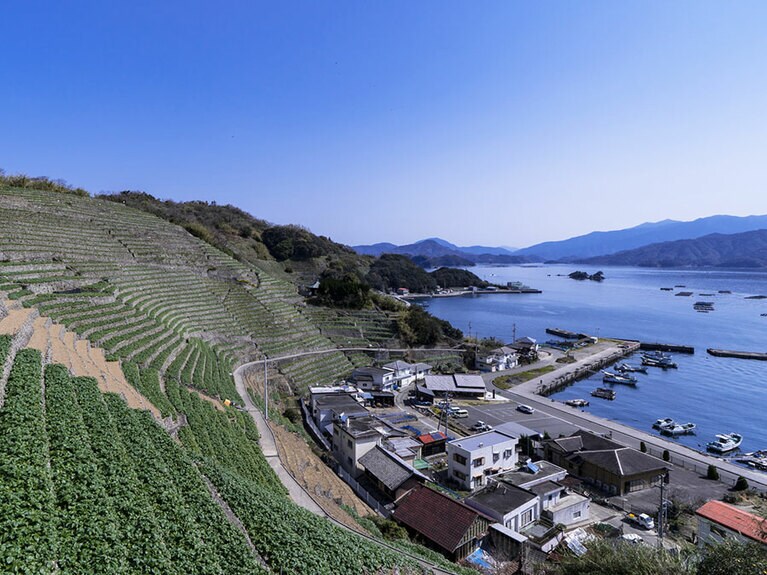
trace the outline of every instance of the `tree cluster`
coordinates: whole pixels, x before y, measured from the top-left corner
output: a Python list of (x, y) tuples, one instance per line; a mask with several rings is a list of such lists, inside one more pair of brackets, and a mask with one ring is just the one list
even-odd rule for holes
[(459, 329), (455, 328), (448, 322), (433, 316), (415, 304), (402, 314), (398, 322), (400, 337), (407, 345), (433, 345), (445, 339), (462, 340), (463, 334)]
[(292, 260), (304, 260), (334, 254), (352, 253), (351, 249), (335, 242), (324, 236), (318, 236), (299, 226), (289, 225), (285, 226), (273, 226), (266, 229), (261, 235), (262, 240), (277, 261)]
[(394, 254), (384, 254), (372, 263), (366, 281), (373, 287), (382, 291), (393, 290), (403, 287), (413, 292), (427, 293), (436, 289), (437, 281), (430, 275), (410, 260), (407, 256)]

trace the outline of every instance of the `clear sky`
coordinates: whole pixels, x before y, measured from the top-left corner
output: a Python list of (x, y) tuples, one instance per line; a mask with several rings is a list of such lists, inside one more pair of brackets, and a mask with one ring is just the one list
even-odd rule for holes
[(3, 3), (0, 60), (0, 169), (63, 179), (94, 192), (133, 189), (176, 200), (199, 199), (233, 204), (274, 223), (297, 223), (347, 244), (383, 242), (405, 243), (436, 235), (456, 243), (518, 246), (669, 218), (687, 220), (719, 213), (739, 215), (767, 213), (767, 2), (641, 1), (360, 2), (150, 1), (23, 1)]

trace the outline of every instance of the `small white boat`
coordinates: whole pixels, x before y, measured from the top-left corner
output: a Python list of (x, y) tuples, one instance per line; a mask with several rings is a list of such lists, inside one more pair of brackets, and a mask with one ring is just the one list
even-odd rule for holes
[(736, 450), (741, 444), (743, 439), (742, 435), (735, 433), (731, 433), (727, 434), (720, 434), (715, 436), (715, 440), (706, 444), (707, 450), (721, 454)]
[(670, 418), (662, 418), (664, 419), (659, 419), (654, 423), (652, 427), (659, 430), (676, 425), (675, 421)]
[(661, 433), (666, 435), (675, 436), (690, 434), (695, 434), (696, 424), (688, 422), (680, 425), (676, 424), (666, 427), (660, 429)]
[(625, 363), (621, 363), (615, 366), (616, 371), (623, 373), (630, 373), (634, 372), (643, 373), (647, 373), (647, 368), (644, 366), (633, 366)]

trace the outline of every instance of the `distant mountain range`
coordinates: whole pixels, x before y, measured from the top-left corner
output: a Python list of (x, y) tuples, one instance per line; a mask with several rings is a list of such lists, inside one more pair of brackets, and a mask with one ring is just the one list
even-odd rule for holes
[[(713, 243), (707, 240), (699, 246), (707, 252), (699, 254), (701, 263), (695, 265), (693, 252), (683, 256), (679, 249), (695, 249), (691, 247), (668, 246), (670, 242), (703, 238), (715, 234), (726, 236), (767, 229), (767, 215), (742, 216), (716, 215), (687, 222), (671, 220), (646, 223), (628, 229), (595, 232), (561, 241), (544, 242), (519, 250), (503, 247), (476, 246), (460, 247), (440, 238), (430, 238), (406, 245), (398, 246), (389, 242), (352, 247), (359, 254), (378, 256), (384, 253), (407, 255), (420, 266), (427, 268), (444, 266), (465, 267), (480, 264), (519, 264), (537, 262), (584, 262), (608, 265), (695, 266), (761, 267), (759, 254), (745, 255), (744, 265), (735, 265), (737, 246), (724, 247), (725, 239)], [(666, 249), (672, 250), (667, 257), (662, 252)], [(614, 254), (622, 257), (613, 259), (608, 257)]]
[(609, 255), (584, 259), (579, 262), (598, 265), (620, 265), (646, 267), (687, 267), (696, 268), (709, 267), (767, 269), (767, 228), (736, 234), (711, 234), (699, 238), (658, 243)]
[(530, 258), (536, 261), (572, 261), (611, 254), (657, 243), (686, 239), (694, 239), (714, 233), (725, 234), (734, 234), (767, 228), (767, 215), (741, 217), (722, 215), (717, 215), (686, 222), (671, 220), (643, 224), (627, 229), (604, 232), (594, 232), (565, 240), (540, 243), (514, 252), (515, 255)]
[(532, 260), (525, 257), (518, 257), (513, 250), (503, 247), (472, 246), (460, 247), (440, 238), (430, 238), (410, 244), (399, 246), (389, 243), (379, 243), (371, 245), (352, 246), (356, 252), (363, 255), (379, 256), (385, 253), (399, 254), (408, 256), (421, 266), (427, 268), (445, 266), (456, 266), (465, 267), (475, 265), (479, 263), (490, 264), (505, 264), (526, 263)]

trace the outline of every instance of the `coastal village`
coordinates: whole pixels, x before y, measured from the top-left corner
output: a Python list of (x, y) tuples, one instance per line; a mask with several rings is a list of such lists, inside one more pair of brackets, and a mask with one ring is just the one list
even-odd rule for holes
[[(730, 539), (767, 545), (767, 523), (738, 498), (745, 481), (751, 498), (763, 497), (767, 480), (760, 473), (665, 440), (595, 417), (577, 409), (589, 401), (552, 402), (541, 396), (582, 376), (618, 362), (639, 351), (639, 342), (609, 340), (557, 330), (550, 331), (564, 339), (541, 344), (527, 336), (499, 347), (474, 353), (474, 369), (466, 373), (437, 374), (429, 364), (400, 359), (355, 369), (349, 378), (333, 385), (311, 387), (301, 402), (305, 425), (315, 443), (332, 456), (332, 468), (377, 515), (404, 528), (411, 537), (454, 561), (491, 573), (532, 573), (536, 565), (564, 551), (583, 555), (594, 540), (621, 539), (630, 544), (657, 546), (678, 552), (683, 545), (707, 546)], [(668, 368), (669, 356), (657, 350), (643, 353), (643, 365)], [(605, 372), (605, 377), (631, 378), (627, 362), (623, 371)], [(513, 385), (503, 384), (512, 374), (519, 382)]]

